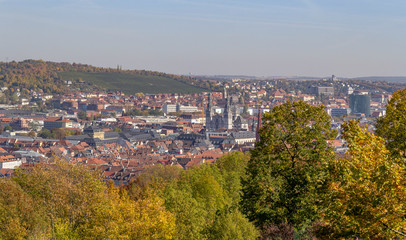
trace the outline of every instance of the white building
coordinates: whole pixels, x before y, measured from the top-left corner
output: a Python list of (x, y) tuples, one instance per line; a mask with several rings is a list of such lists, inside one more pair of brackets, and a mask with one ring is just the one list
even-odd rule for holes
[(177, 105), (176, 108), (177, 111), (184, 112), (197, 112), (199, 111), (198, 107), (194, 106), (187, 106), (181, 105)]
[(23, 161), (20, 159), (18, 159), (11, 155), (7, 155), (5, 156), (0, 156), (0, 169), (14, 169), (22, 165)]
[(162, 109), (165, 114), (171, 113), (172, 112), (176, 112), (177, 106), (174, 104), (164, 104)]
[(173, 104), (164, 104), (162, 109), (165, 114), (167, 114), (173, 112), (197, 112), (199, 111), (198, 107), (194, 106), (186, 106), (178, 104), (177, 105)]

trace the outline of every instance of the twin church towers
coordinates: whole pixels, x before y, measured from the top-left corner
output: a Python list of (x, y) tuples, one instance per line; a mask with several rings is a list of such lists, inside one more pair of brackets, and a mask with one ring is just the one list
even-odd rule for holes
[(226, 88), (224, 88), (223, 95), (223, 103), (225, 101), (224, 110), (221, 114), (215, 113), (212, 103), (212, 95), (213, 94), (209, 93), (208, 98), (208, 102), (205, 114), (206, 120), (206, 131), (230, 130), (231, 129), (244, 130), (248, 130), (248, 124), (246, 120), (240, 116), (240, 108), (236, 102), (238, 101), (233, 101), (232, 97), (228, 95)]

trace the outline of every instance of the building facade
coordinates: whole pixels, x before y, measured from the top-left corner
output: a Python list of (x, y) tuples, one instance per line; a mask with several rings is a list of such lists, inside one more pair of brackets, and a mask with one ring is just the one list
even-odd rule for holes
[[(215, 131), (219, 129), (231, 129), (248, 130), (248, 125), (247, 121), (240, 116), (240, 112), (239, 108), (237, 104), (233, 103), (232, 99), (229, 95), (226, 99), (226, 102), (223, 114), (216, 114), (213, 109), (211, 98), (211, 93), (208, 97), (208, 102), (205, 115), (206, 115), (206, 131)], [(224, 95), (227, 96), (226, 92)]]
[(349, 98), (350, 102), (350, 107), (352, 114), (361, 113), (365, 114), (367, 117), (371, 115), (370, 105), (371, 97), (370, 95), (366, 94), (351, 94)]

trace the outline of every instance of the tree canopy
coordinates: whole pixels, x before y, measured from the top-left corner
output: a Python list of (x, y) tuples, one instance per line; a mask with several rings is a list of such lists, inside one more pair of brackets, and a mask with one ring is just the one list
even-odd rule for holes
[(370, 133), (366, 128), (361, 128), (356, 120), (343, 124), (343, 136), (347, 142), (349, 150), (346, 157), (335, 160), (332, 165), (331, 172), (333, 179), (330, 186), (330, 197), (326, 200), (327, 206), (324, 217), (326, 226), (320, 235), (320, 239), (346, 239), (356, 236), (368, 239), (392, 239), (406, 236), (403, 232), (406, 228), (405, 211), (404, 204), (406, 200), (405, 173), (402, 162), (399, 158), (392, 157), (386, 148), (383, 139)]
[(395, 157), (398, 156), (405, 158), (406, 154), (406, 89), (405, 89), (394, 92), (392, 99), (389, 102), (386, 109), (386, 114), (382, 117), (377, 120), (376, 129), (376, 134), (386, 140), (386, 144), (387, 148)]
[(0, 189), (0, 239), (7, 239), (150, 239), (173, 239), (175, 232), (175, 219), (173, 214), (165, 210), (163, 199), (150, 193), (146, 198), (136, 201), (130, 199), (125, 192), (120, 192), (118, 188), (102, 181), (98, 172), (89, 170), (84, 166), (58, 161), (50, 165), (38, 164), (32, 170), (27, 172), (17, 171), (16, 177), (1, 180)]
[(241, 212), (239, 207), (241, 188), (241, 179), (245, 173), (245, 169), (249, 156), (239, 152), (235, 152), (222, 157), (213, 165), (204, 164), (201, 166), (184, 171), (172, 166), (155, 166), (147, 169), (133, 182), (127, 187), (130, 195), (135, 199), (145, 197), (145, 192), (153, 191), (165, 201), (165, 206), (167, 210), (175, 215), (176, 221), (176, 239), (256, 239), (259, 235), (257, 230), (253, 224)]
[(330, 129), (330, 118), (325, 111), (323, 106), (316, 107), (302, 102), (288, 102), (279, 106), (274, 107), (271, 112), (265, 114), (263, 118), (263, 126), (260, 131), (260, 139), (252, 153), (247, 169), (247, 175), (243, 185), (243, 196), (242, 200), (243, 212), (261, 228), (274, 224), (279, 225), (287, 224), (292, 225), (297, 233), (302, 232), (320, 218), (321, 209), (319, 209), (320, 203), (327, 191), (329, 178), (328, 173), (328, 162), (335, 157), (332, 149), (327, 145), (327, 140), (333, 139), (336, 133)]

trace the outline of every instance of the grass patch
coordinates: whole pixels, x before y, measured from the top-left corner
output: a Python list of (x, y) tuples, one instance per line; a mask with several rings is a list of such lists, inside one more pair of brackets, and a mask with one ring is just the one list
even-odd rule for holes
[(178, 81), (178, 80), (169, 77), (150, 75), (146, 75), (127, 73), (114, 72), (102, 73), (73, 72), (72, 72), (63, 72), (59, 73), (63, 80), (70, 80), (74, 81), (81, 79), (84, 81), (109, 90), (118, 90), (128, 94), (134, 94), (138, 92), (149, 93), (198, 93), (206, 90)]

